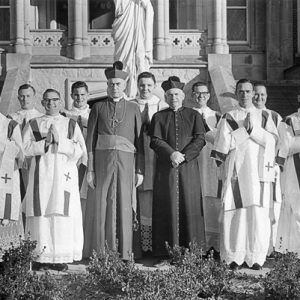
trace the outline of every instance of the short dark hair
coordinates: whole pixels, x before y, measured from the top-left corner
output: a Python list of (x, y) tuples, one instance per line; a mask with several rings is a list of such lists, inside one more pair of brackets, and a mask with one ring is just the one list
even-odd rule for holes
[(261, 86), (266, 88), (264, 89), (267, 89), (266, 85), (262, 82), (256, 82), (253, 84), (253, 87)]
[(192, 92), (194, 92), (195, 88), (201, 86), (205, 86), (207, 89), (209, 93), (209, 91), (208, 84), (204, 82), (199, 82), (201, 81), (194, 83), (192, 87)]
[(43, 100), (46, 94), (51, 92), (56, 93), (59, 97), (61, 100), (61, 95), (60, 94), (57, 90), (51, 88), (47, 89), (46, 89), (43, 94)]
[(35, 89), (32, 85), (28, 84), (25, 84), (21, 85), (18, 89), (18, 95), (21, 90), (30, 89), (31, 88), (33, 90), (34, 96), (36, 93)]
[(88, 93), (88, 88), (87, 84), (83, 81), (78, 81), (74, 83), (73, 83), (71, 87), (71, 93), (73, 93), (75, 89), (81, 88), (85, 88)]
[(235, 91), (237, 91), (237, 88), (239, 84), (248, 83), (250, 83), (252, 86), (253, 89), (253, 84), (249, 79), (243, 78), (241, 79), (239, 79), (236, 83)]
[(138, 83), (140, 79), (145, 78), (151, 78), (155, 84), (156, 82), (156, 80), (154, 74), (153, 74), (150, 72), (143, 72), (139, 74), (138, 77), (137, 81)]

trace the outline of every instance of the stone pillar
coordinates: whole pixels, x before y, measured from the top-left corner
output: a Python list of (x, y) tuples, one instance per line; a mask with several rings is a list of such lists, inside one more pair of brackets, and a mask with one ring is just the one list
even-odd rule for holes
[(208, 34), (207, 49), (207, 53), (224, 54), (228, 54), (229, 50), (227, 42), (227, 0), (212, 0), (207, 3), (207, 20)]
[(11, 20), (10, 24), (12, 31), (12, 38), (12, 42), (13, 48), (15, 53), (25, 53), (24, 40), (24, 1), (22, 0), (12, 0), (11, 3)]
[(88, 36), (88, 0), (82, 0), (82, 35), (83, 53), (83, 57), (89, 57), (90, 55), (90, 48)]
[(163, 1), (164, 5), (164, 35), (166, 51), (166, 58), (171, 58), (172, 56), (172, 42), (169, 35), (170, 24), (169, 19), (169, 1)]
[(164, 17), (165, 19), (164, 8), (164, 3), (167, 1), (156, 0), (154, 3), (154, 48), (153, 46), (154, 52), (154, 58), (158, 60), (165, 60), (167, 56), (166, 54), (165, 39), (165, 22)]
[(26, 53), (32, 54), (32, 47), (30, 31), (30, 0), (24, 0), (24, 44)]
[(82, 15), (83, 17), (82, 8), (82, 0), (73, 0), (74, 2), (74, 17), (73, 24), (74, 28), (73, 45), (73, 58), (76, 59), (82, 59), (83, 57), (82, 32)]
[(73, 25), (74, 13), (73, 4), (74, 6), (74, 1), (72, 0), (68, 0), (68, 33), (67, 50), (67, 57), (73, 58), (73, 45), (72, 47), (73, 42), (74, 30)]

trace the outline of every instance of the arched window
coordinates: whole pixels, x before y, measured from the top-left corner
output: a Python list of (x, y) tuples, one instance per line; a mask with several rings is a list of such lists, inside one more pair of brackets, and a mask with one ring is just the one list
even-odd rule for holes
[(115, 9), (114, 2), (113, 0), (89, 0), (89, 25), (90, 29), (110, 29), (112, 28), (112, 24), (114, 20), (114, 13)]
[(9, 31), (10, 25), (9, 27), (10, 21), (10, 5), (9, 0), (0, 0), (0, 41), (9, 41), (10, 39), (10, 29)]

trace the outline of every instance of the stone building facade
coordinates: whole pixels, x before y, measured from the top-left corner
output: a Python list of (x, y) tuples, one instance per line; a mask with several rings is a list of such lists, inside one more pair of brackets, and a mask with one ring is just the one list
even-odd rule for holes
[[(235, 105), (234, 94), (235, 80), (243, 77), (266, 82), (270, 90), (271, 106), (284, 114), (294, 111), (296, 106), (300, 75), (298, 64), (300, 52), (300, 0), (151, 0), (154, 10), (153, 64), (151, 70), (156, 76), (159, 83), (171, 75), (178, 75), (186, 84), (187, 104), (190, 93), (190, 88), (194, 81), (200, 80), (210, 82), (213, 90), (212, 107), (225, 111)], [(37, 88), (37, 103), (46, 87), (59, 89), (66, 103), (66, 107), (70, 105), (70, 85), (76, 80), (86, 80), (91, 90), (91, 98), (96, 99), (106, 94), (106, 82), (103, 70), (113, 62), (114, 43), (111, 34), (111, 25), (114, 19), (114, 0), (0, 0), (0, 88), (2, 89), (0, 107), (1, 112), (8, 113), (17, 109), (16, 92), (19, 85), (25, 82), (30, 82)], [(157, 88), (157, 94), (162, 95), (162, 90)], [(284, 95), (285, 87), (288, 92)]]

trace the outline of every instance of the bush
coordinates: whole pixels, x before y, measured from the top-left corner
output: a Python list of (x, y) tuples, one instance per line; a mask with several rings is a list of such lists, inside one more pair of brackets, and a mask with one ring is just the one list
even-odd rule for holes
[(5, 250), (2, 258), (0, 280), (0, 299), (16, 299), (20, 300), (25, 299), (63, 299), (63, 293), (58, 283), (49, 273), (39, 276), (37, 274), (30, 271), (30, 267), (34, 257), (33, 251), (36, 247), (36, 241), (32, 241), (28, 237), (25, 241), (20, 238), (20, 242), (18, 246), (13, 245), (7, 250)]
[(199, 297), (205, 298), (210, 297), (217, 297), (223, 293), (228, 287), (233, 274), (224, 264), (216, 261), (212, 257), (204, 258), (202, 251), (196, 243), (192, 243), (189, 249), (177, 247), (172, 248), (168, 247), (169, 252), (172, 258), (173, 265), (166, 270), (144, 271), (135, 268), (133, 261), (123, 262), (120, 258), (118, 253), (107, 248), (101, 253), (94, 253), (88, 268), (89, 273), (87, 277), (85, 288), (92, 295), (96, 296), (105, 293), (116, 298), (125, 299), (142, 299), (146, 300), (155, 299), (159, 300), (168, 299), (195, 299)]
[(271, 271), (267, 273), (263, 281), (266, 297), (270, 299), (300, 299), (300, 262), (296, 253), (289, 252), (285, 254), (276, 253), (275, 258), (275, 262), (274, 267)]

